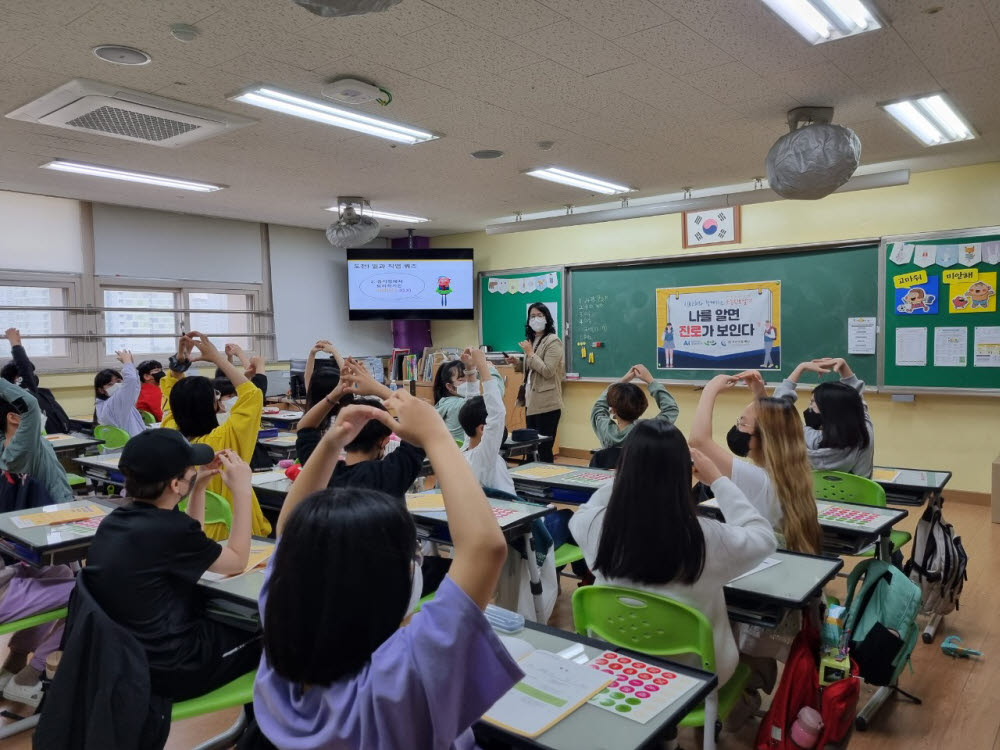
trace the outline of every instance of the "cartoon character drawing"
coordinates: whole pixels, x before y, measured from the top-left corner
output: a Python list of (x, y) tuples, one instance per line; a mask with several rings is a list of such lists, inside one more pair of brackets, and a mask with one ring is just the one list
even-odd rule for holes
[(451, 282), (451, 278), (444, 276), (440, 276), (437, 281), (438, 285), (436, 291), (441, 297), (441, 303), (442, 307), (447, 307), (447, 295), (451, 294), (452, 290), (450, 286)]
[(922, 312), (927, 313), (931, 311), (931, 306), (934, 302), (936, 298), (934, 294), (928, 294), (922, 287), (912, 287), (902, 299), (902, 303), (897, 308), (897, 312), (906, 313)]
[(981, 308), (988, 308), (990, 297), (995, 296), (995, 291), (992, 286), (981, 280), (972, 284), (965, 293), (965, 298), (969, 301), (970, 309)]

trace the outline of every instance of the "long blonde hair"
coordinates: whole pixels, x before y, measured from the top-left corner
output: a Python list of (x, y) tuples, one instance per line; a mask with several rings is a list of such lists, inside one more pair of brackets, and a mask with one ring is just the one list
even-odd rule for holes
[(814, 497), (813, 477), (803, 433), (801, 418), (790, 401), (779, 398), (761, 398), (756, 403), (756, 432), (760, 445), (760, 462), (772, 481), (782, 509), (783, 518), (781, 531), (785, 538), (787, 548), (792, 551), (819, 554), (822, 546), (822, 533), (819, 525)]

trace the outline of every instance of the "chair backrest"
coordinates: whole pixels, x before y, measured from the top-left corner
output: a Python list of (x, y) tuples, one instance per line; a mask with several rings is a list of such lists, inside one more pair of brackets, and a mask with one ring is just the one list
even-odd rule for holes
[(665, 597), (627, 588), (595, 585), (578, 588), (573, 594), (572, 603), (574, 624), (578, 634), (596, 637), (618, 646), (654, 656), (669, 656), (681, 654), (696, 654), (700, 659), (702, 668), (710, 672), (715, 672), (715, 659), (712, 627), (706, 617), (698, 610)]
[[(205, 496), (205, 524), (222, 523), (226, 526), (227, 532), (231, 530), (233, 515), (232, 508), (228, 501), (220, 495), (214, 492), (206, 491)], [(177, 505), (182, 512), (186, 512), (188, 504), (188, 499), (186, 498)]]
[(140, 415), (145, 425), (151, 425), (156, 423), (156, 419), (154, 415), (147, 411), (143, 410), (139, 410)]
[(96, 438), (104, 441), (103, 449), (107, 450), (121, 448), (128, 442), (130, 436), (126, 431), (117, 427), (110, 425), (99, 425), (94, 428), (94, 435)]
[(819, 499), (847, 502), (878, 507), (886, 507), (886, 497), (884, 488), (876, 482), (866, 478), (842, 472), (817, 470), (813, 472), (815, 497)]
[(607, 470), (616, 468), (622, 450), (621, 446), (613, 446), (601, 449), (592, 453), (588, 468), (595, 468)]

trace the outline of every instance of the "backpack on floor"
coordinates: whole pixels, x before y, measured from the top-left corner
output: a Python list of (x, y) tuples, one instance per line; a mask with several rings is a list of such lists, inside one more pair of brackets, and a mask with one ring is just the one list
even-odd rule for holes
[(807, 615), (803, 620), (803, 626), (793, 642), (780, 682), (774, 693), (770, 707), (760, 725), (753, 750), (797, 750), (798, 746), (792, 740), (790, 734), (791, 727), (804, 705), (820, 711), (824, 725), (815, 747), (821, 749), (829, 743), (841, 743), (848, 734), (854, 722), (860, 689), (857, 664), (851, 659), (851, 675), (835, 682), (820, 690), (818, 666), (820, 644), (819, 633)]
[(877, 559), (869, 559), (858, 564), (848, 577), (846, 602), (847, 616), (845, 628), (848, 632), (851, 655), (857, 661), (861, 675), (868, 683), (876, 685), (893, 685), (908, 662), (920, 631), (915, 620), (922, 602), (921, 589), (900, 570), (891, 564)]
[(946, 615), (959, 608), (959, 598), (966, 580), (968, 557), (962, 544), (961, 537), (956, 536), (952, 525), (944, 521), (941, 510), (943, 499), (939, 497), (928, 505), (916, 527), (910, 560), (905, 564), (904, 571), (914, 583), (920, 587), (923, 597), (922, 613)]

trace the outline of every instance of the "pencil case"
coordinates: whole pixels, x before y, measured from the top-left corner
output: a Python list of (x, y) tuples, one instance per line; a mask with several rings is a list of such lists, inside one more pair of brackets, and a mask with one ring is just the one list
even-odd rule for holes
[(515, 612), (490, 604), (485, 609), (484, 613), (488, 621), (493, 628), (501, 632), (510, 634), (519, 632), (524, 629), (525, 618), (521, 615)]

